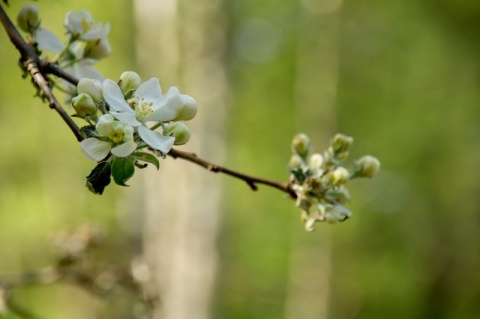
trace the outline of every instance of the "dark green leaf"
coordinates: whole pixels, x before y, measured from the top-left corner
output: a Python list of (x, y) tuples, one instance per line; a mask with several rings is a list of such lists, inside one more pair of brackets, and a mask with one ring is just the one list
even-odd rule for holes
[(301, 184), (305, 181), (306, 177), (304, 172), (303, 172), (301, 168), (299, 168), (295, 170), (291, 170), (291, 172), (296, 180)]
[(133, 155), (137, 161), (140, 161), (153, 164), (157, 169), (158, 170), (160, 166), (159, 160), (152, 154), (144, 152), (134, 152)]
[(123, 186), (129, 186), (124, 183), (133, 176), (135, 169), (134, 163), (136, 158), (133, 156), (129, 156), (127, 157), (114, 157), (112, 165), (112, 175), (116, 184)]
[(104, 189), (110, 182), (111, 168), (111, 164), (105, 161), (97, 164), (97, 165), (91, 172), (87, 177), (86, 185), (89, 190), (95, 194), (101, 195), (103, 193)]
[(79, 128), (81, 129), (79, 131), (80, 135), (85, 138), (85, 139), (90, 137), (94, 137), (96, 136), (96, 132), (95, 127), (96, 126), (90, 125)]

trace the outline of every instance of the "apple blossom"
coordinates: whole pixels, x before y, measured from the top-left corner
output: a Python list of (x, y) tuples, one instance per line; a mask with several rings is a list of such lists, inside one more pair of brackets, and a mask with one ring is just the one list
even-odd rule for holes
[(121, 157), (126, 157), (133, 153), (137, 147), (133, 137), (134, 129), (133, 127), (120, 121), (115, 120), (113, 116), (109, 114), (104, 114), (97, 120), (96, 129), (99, 135), (98, 137), (90, 137), (84, 140), (80, 143), (82, 150), (87, 156), (96, 161), (99, 161), (103, 159), (111, 152), (114, 156)]

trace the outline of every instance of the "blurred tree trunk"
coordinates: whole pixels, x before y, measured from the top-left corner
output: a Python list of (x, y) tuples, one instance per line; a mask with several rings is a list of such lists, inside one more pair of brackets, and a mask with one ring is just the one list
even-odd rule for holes
[[(308, 133), (318, 152), (327, 143), (335, 129), (336, 123), (335, 108), (338, 72), (338, 44), (339, 12), (341, 1), (330, 1), (322, 2), (318, 1), (304, 0), (303, 4), (309, 12), (304, 28), (300, 31), (297, 58), (296, 93), (297, 125), (297, 131)], [(330, 225), (316, 224), (316, 234), (298, 232), (295, 236), (290, 265), (289, 284), (286, 303), (286, 318), (320, 319), (328, 317), (328, 308), (330, 293), (331, 251)]]
[[(218, 260), (216, 242), (220, 212), (221, 194), (220, 179), (201, 168), (180, 160), (168, 159), (161, 161), (161, 171), (146, 174), (142, 198), (145, 208), (144, 246), (146, 259), (152, 271), (153, 281), (160, 296), (160, 304), (154, 318), (171, 319), (209, 318)], [(184, 149), (216, 162), (222, 162), (224, 145), (223, 124), (226, 86), (223, 61), (224, 45), (224, 31), (220, 1), (206, 0), (183, 3), (172, 0), (137, 0), (135, 4), (137, 24), (137, 52), (143, 75), (159, 77), (164, 92), (171, 86), (179, 86), (180, 92), (194, 96), (200, 106), (195, 120), (188, 122), (193, 137)]]

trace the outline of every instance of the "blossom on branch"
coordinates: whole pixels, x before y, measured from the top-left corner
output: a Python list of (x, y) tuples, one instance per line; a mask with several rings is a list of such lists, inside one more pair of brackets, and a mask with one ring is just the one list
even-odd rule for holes
[(120, 121), (115, 120), (113, 116), (109, 114), (105, 114), (100, 117), (96, 125), (96, 129), (98, 133), (98, 137), (91, 137), (84, 140), (80, 143), (82, 151), (90, 158), (96, 161), (99, 161), (103, 159), (111, 152), (114, 156), (121, 157), (126, 157), (133, 153), (137, 147), (137, 145), (134, 141), (133, 135), (134, 131), (133, 127)]
[(168, 153), (175, 141), (175, 137), (163, 135), (156, 131), (152, 130), (147, 126), (147, 122), (165, 123), (176, 119), (181, 113), (186, 105), (191, 105), (193, 98), (187, 95), (180, 94), (176, 87), (170, 88), (164, 96), (157, 78), (153, 78), (139, 85), (131, 99), (125, 100), (124, 94), (119, 86), (113, 81), (108, 79), (103, 82), (104, 92), (104, 98), (111, 108), (110, 113), (119, 120), (137, 128), (140, 136), (149, 146), (164, 153)]
[(83, 10), (72, 12), (68, 12), (65, 17), (64, 25), (70, 37), (74, 39), (87, 40), (95, 40), (99, 39), (104, 38), (108, 35), (110, 28), (109, 23), (103, 24), (97, 22), (96, 23), (89, 11)]

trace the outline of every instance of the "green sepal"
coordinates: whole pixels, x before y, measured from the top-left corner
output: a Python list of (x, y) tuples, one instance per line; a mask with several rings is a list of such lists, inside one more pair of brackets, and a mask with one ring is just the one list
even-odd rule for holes
[(98, 133), (97, 135), (95, 127), (94, 125), (87, 125), (89, 126), (84, 126), (79, 129), (79, 131), (80, 135), (84, 138), (97, 137)]
[(110, 180), (111, 170), (111, 165), (108, 161), (104, 161), (97, 164), (97, 165), (86, 178), (86, 186), (92, 193), (100, 195), (102, 194), (106, 186), (110, 184), (111, 178)]
[(116, 184), (123, 186), (129, 186), (124, 183), (128, 180), (134, 175), (135, 168), (134, 163), (136, 158), (132, 155), (127, 157), (114, 157), (112, 164), (112, 175)]
[(145, 152), (134, 152), (133, 155), (137, 161), (141, 161), (146, 163), (150, 163), (154, 165), (157, 169), (157, 171), (160, 167), (160, 165), (159, 161), (153, 154)]

